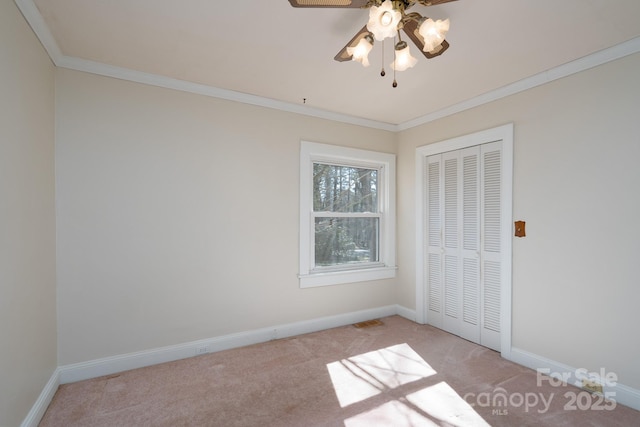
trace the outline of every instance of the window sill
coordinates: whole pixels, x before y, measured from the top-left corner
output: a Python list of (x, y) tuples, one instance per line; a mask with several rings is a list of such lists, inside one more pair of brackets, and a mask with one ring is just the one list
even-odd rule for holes
[(307, 288), (359, 282), (395, 278), (397, 267), (377, 267), (373, 268), (325, 272), (299, 275), (300, 283), (300, 288)]

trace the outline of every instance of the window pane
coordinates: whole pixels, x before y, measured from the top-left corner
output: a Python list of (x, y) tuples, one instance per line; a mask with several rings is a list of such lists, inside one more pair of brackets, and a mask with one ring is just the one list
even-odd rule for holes
[(378, 212), (378, 173), (377, 169), (372, 169), (314, 163), (313, 168), (313, 209), (317, 212)]
[(378, 262), (378, 240), (379, 218), (337, 218), (317, 217), (315, 221), (315, 265), (319, 267), (361, 263)]

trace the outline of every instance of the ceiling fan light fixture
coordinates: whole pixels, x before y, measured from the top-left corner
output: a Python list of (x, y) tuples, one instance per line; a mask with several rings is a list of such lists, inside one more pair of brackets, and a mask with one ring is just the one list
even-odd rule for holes
[[(451, 46), (445, 37), (449, 29), (449, 19), (435, 21), (416, 12), (407, 12), (413, 5), (432, 6), (457, 0), (288, 0), (293, 7), (320, 8), (324, 7), (369, 9), (369, 18), (367, 24), (361, 28), (339, 52), (334, 58), (337, 62), (358, 61), (366, 68), (370, 65), (368, 57), (373, 48), (374, 40), (382, 42), (387, 38), (397, 38), (398, 43), (395, 44), (393, 61), (390, 65), (394, 72), (393, 88), (397, 86), (396, 71), (402, 71), (414, 67), (417, 62), (417, 58), (413, 57), (407, 44), (401, 38), (401, 33), (405, 33), (423, 54), (428, 59), (436, 58), (445, 52)], [(385, 64), (384, 50), (383, 48), (381, 61), (383, 65), (380, 75), (385, 76), (384, 64)]]
[(374, 40), (371, 34), (367, 34), (361, 38), (356, 46), (352, 47), (346, 47), (347, 54), (352, 56), (352, 60), (359, 62), (365, 67), (368, 67), (370, 64), (368, 59), (368, 55), (373, 47)]
[(395, 59), (390, 65), (393, 70), (398, 71), (403, 71), (409, 68), (411, 68), (417, 63), (417, 59), (411, 55), (409, 47), (406, 42), (400, 40), (395, 46)]
[(369, 16), (369, 20), (366, 28), (373, 34), (376, 40), (380, 41), (386, 39), (384, 38), (392, 37), (396, 34), (397, 28), (402, 18), (402, 12), (395, 10), (391, 0), (386, 0), (379, 6), (371, 6)]
[(428, 52), (434, 51), (439, 46), (442, 44), (449, 29), (450, 23), (449, 19), (435, 21), (430, 18), (422, 18), (419, 25), (418, 31), (424, 40), (424, 44), (423, 51)]

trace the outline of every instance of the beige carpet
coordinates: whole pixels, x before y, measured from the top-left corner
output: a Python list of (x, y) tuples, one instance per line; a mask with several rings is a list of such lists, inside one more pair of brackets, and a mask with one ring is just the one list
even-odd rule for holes
[(640, 426), (640, 412), (609, 402), (570, 386), (555, 386), (534, 371), (506, 361), (495, 352), (428, 326), (419, 325), (397, 316), (382, 319), (382, 325), (359, 328), (349, 326), (196, 357), (61, 386), (41, 422), (40, 427), (65, 426), (296, 426), (368, 426)]

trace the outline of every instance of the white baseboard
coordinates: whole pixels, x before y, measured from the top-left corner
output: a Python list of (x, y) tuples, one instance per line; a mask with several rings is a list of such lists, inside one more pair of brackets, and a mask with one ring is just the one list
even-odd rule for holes
[(21, 424), (21, 427), (37, 427), (53, 398), (60, 384), (59, 368), (57, 368), (47, 383), (33, 406)]
[(416, 322), (416, 311), (412, 310), (400, 305), (396, 305), (396, 314), (413, 322)]
[(269, 341), (333, 328), (382, 317), (392, 316), (397, 314), (410, 320), (415, 320), (415, 312), (399, 305), (392, 305), (382, 307), (309, 320), (206, 339), (170, 346), (114, 356), (73, 364), (61, 366), (56, 369), (20, 427), (37, 427), (60, 384), (68, 383), (90, 379), (148, 366), (196, 356), (201, 354), (215, 352)]
[(532, 369), (536, 370), (556, 379), (561, 379), (566, 383), (580, 387), (583, 378), (587, 378), (595, 381), (603, 386), (603, 394), (621, 404), (640, 411), (640, 390), (634, 389), (623, 384), (617, 383), (617, 378), (613, 381), (603, 377), (614, 373), (602, 372), (589, 372), (583, 368), (575, 368), (529, 352), (524, 350), (512, 347), (508, 359), (509, 360)]
[(333, 328), (367, 320), (399, 314), (411, 311), (407, 309), (401, 309), (395, 305), (382, 307), (304, 321), (265, 328), (170, 346), (131, 353), (63, 366), (59, 367), (59, 380), (60, 384), (70, 383), (139, 368), (186, 358), (206, 353), (215, 352), (297, 335)]
[[(382, 307), (281, 325), (170, 346), (126, 354), (58, 367), (43, 390), (40, 396), (23, 422), (20, 427), (36, 427), (53, 397), (59, 385), (113, 374), (129, 370), (196, 356), (200, 354), (220, 351), (333, 328), (377, 318), (398, 315), (412, 321), (416, 320), (416, 311), (400, 305), (392, 305)], [(504, 352), (509, 360), (532, 369), (542, 369), (554, 378), (566, 378), (568, 383), (573, 384), (580, 379), (576, 375), (580, 370), (517, 348), (511, 348), (509, 352)], [(612, 387), (604, 385), (603, 392), (614, 392), (616, 402), (640, 411), (640, 391), (621, 384), (616, 384)]]

